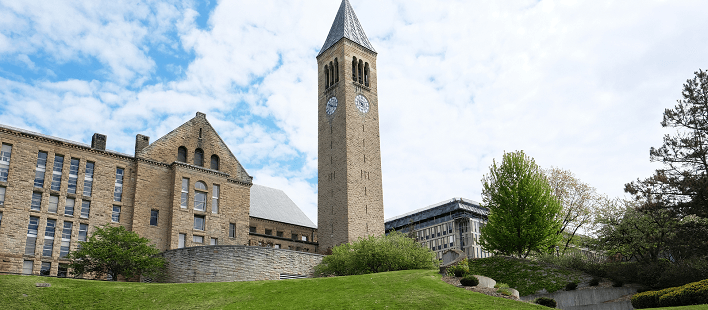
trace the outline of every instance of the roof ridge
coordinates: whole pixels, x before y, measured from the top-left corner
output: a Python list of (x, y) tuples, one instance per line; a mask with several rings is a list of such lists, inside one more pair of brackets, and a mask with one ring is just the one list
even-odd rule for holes
[(376, 54), (376, 52), (366, 35), (355, 13), (348, 0), (343, 0), (334, 20), (326, 40), (322, 48), (318, 54), (318, 56), (331, 47), (343, 38), (346, 38), (358, 44)]

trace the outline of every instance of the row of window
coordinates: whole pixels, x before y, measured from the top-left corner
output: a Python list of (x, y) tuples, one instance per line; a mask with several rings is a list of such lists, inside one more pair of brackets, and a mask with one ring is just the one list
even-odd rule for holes
[[(57, 219), (47, 219), (43, 237), (44, 241), (42, 249), (41, 255), (47, 257), (51, 257), (54, 250), (54, 242), (57, 223)], [(39, 228), (39, 218), (34, 216), (30, 216), (24, 255), (35, 255), (36, 245)], [(61, 239), (59, 253), (60, 253), (59, 257), (62, 258), (67, 256), (69, 252), (71, 243), (71, 237), (74, 226), (73, 222), (64, 221), (61, 230)], [(79, 226), (78, 241), (87, 241), (88, 224), (80, 223)]]
[[(273, 236), (273, 230), (271, 229), (265, 229), (265, 235), (268, 235)], [(283, 231), (276, 231), (276, 236), (281, 238), (285, 236)], [(249, 233), (256, 233), (256, 227), (254, 226), (250, 226), (249, 229)], [(299, 240), (304, 241), (308, 241), (308, 236), (304, 235), (301, 235), (299, 239)], [(298, 234), (291, 234), (291, 239), (294, 240), (298, 240)]]
[(432, 238), (440, 237), (445, 235), (453, 233), (453, 223), (444, 223), (436, 226), (423, 229), (416, 232), (418, 240), (428, 240)]
[[(204, 167), (204, 153), (201, 148), (197, 148), (194, 152), (194, 165), (201, 167)], [(178, 154), (177, 161), (187, 163), (187, 148), (181, 145), (178, 149)], [(210, 168), (213, 170), (219, 170), (220, 161), (218, 156), (214, 154), (211, 157), (211, 161)], [(200, 139), (201, 137), (201, 128), (200, 130)]]
[[(368, 87), (370, 85), (369, 78), (369, 64), (360, 59), (358, 61), (356, 57), (353, 57), (352, 64), (352, 80)], [(328, 88), (338, 82), (339, 82), (339, 67), (338, 60), (336, 57), (334, 60), (329, 62), (329, 64), (325, 64), (323, 71), (324, 71), (325, 81), (325, 88)]]
[(436, 251), (454, 247), (455, 238), (454, 234), (449, 236), (429, 241), (424, 241), (419, 244), (424, 247), (429, 248), (433, 251)]
[[(33, 274), (34, 261), (30, 260), (23, 260), (23, 268), (22, 273), (28, 275)], [(41, 262), (39, 275), (44, 276), (49, 276), (51, 268), (51, 262)], [(57, 277), (67, 277), (68, 273), (68, 264), (64, 263), (59, 263)]]
[[(200, 180), (195, 183), (194, 200), (194, 210), (206, 212), (208, 190), (206, 184)], [(180, 207), (184, 209), (188, 207), (189, 195), (189, 178), (182, 178), (181, 195)], [(219, 211), (219, 205), (220, 185), (212, 184), (212, 192), (211, 209), (212, 213), (217, 214)]]

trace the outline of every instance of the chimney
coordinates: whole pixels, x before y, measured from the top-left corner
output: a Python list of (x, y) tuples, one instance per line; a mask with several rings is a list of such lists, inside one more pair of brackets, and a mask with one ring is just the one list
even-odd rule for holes
[(206, 114), (201, 112), (196, 112), (196, 117), (202, 118), (206, 118)]
[(139, 134), (136, 135), (135, 150), (135, 156), (145, 148), (149, 145), (149, 138), (150, 137)]
[(91, 148), (104, 151), (106, 150), (106, 139), (107, 139), (106, 135), (96, 133), (92, 136)]

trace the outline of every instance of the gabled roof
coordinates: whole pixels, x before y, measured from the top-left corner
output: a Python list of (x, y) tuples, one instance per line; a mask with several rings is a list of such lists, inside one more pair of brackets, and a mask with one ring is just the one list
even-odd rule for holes
[(250, 216), (253, 217), (311, 228), (318, 228), (285, 193), (281, 190), (260, 185), (254, 184), (250, 190)]
[(343, 0), (338, 11), (326, 40), (322, 48), (318, 54), (318, 56), (331, 47), (344, 37), (375, 53), (376, 52), (367, 37), (357, 17), (348, 0)]

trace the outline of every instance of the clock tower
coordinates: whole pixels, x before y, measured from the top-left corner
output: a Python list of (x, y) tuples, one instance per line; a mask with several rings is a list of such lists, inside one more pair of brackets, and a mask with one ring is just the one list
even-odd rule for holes
[(322, 251), (326, 251), (334, 246), (370, 236), (384, 234), (384, 219), (378, 110), (376, 52), (364, 32), (348, 0), (343, 0), (324, 44), (317, 57), (318, 71), (318, 242)]

